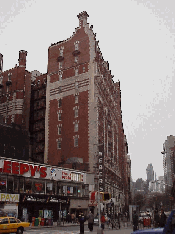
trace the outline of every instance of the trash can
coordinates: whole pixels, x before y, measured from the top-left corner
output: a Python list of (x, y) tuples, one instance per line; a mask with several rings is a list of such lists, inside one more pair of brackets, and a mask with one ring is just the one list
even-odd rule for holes
[(44, 226), (48, 226), (48, 219), (46, 217), (45, 220)]
[(53, 220), (52, 219), (48, 219), (48, 226), (53, 226)]
[(43, 218), (41, 218), (41, 222), (40, 225), (43, 226), (44, 226), (45, 222), (45, 219)]
[(32, 217), (32, 226), (34, 226), (35, 221), (35, 217)]
[(37, 218), (35, 218), (34, 226), (38, 226), (39, 224), (39, 219)]

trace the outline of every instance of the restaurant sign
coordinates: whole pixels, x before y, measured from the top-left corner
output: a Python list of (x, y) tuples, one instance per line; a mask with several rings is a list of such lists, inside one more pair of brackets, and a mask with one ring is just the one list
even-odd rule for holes
[(14, 194), (0, 193), (0, 201), (3, 202), (1, 201), (6, 202), (19, 202), (19, 194)]

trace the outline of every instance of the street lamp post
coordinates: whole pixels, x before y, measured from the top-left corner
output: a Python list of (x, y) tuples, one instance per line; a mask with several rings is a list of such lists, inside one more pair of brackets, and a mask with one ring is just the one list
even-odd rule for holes
[(98, 176), (98, 218), (99, 222), (98, 220), (99, 224), (99, 228), (101, 228), (101, 221), (100, 223), (101, 219), (100, 221), (101, 217), (100, 212), (101, 212), (100, 205), (100, 197), (99, 184), (99, 174)]

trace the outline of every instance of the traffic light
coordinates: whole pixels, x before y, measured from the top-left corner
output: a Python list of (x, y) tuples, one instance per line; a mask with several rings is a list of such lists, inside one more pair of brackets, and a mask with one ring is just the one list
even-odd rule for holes
[(100, 195), (103, 201), (106, 201), (111, 199), (111, 194), (107, 192), (100, 192), (101, 195)]

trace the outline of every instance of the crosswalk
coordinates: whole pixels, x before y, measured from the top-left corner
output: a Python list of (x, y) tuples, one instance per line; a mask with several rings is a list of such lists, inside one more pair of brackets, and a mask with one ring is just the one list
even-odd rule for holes
[[(77, 230), (72, 231), (68, 231), (64, 230), (62, 231), (56, 230), (58, 231), (54, 230), (50, 231), (52, 230), (48, 231), (42, 230), (32, 230), (28, 231), (30, 230), (26, 231), (25, 230), (24, 234), (34, 234), (32, 233), (39, 234), (78, 234), (81, 232), (79, 231), (75, 231)], [(91, 233), (88, 231), (84, 231), (84, 233)]]

